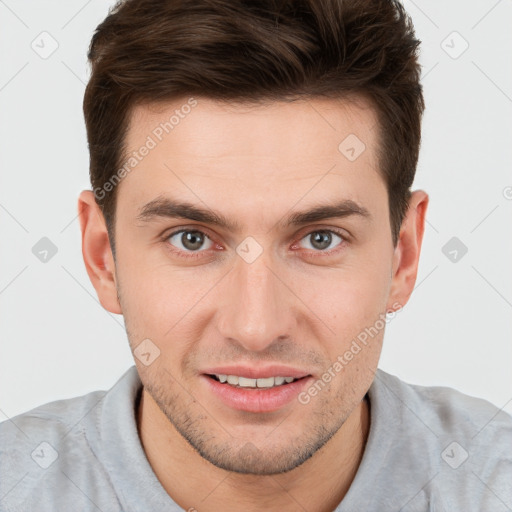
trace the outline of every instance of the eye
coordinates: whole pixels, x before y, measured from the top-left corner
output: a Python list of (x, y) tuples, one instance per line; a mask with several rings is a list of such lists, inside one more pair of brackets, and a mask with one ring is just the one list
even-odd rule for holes
[(311, 232), (301, 239), (298, 245), (301, 245), (301, 242), (305, 240), (309, 242), (309, 247), (304, 247), (307, 249), (311, 249), (316, 251), (329, 252), (328, 250), (331, 245), (338, 240), (338, 245), (340, 245), (344, 240), (342, 236), (334, 231), (330, 230), (317, 230)]
[(206, 250), (212, 247), (213, 243), (211, 239), (204, 233), (198, 230), (187, 230), (183, 229), (172, 233), (166, 238), (170, 244), (179, 249), (186, 252), (200, 252), (201, 247), (207, 242), (207, 246), (202, 249)]

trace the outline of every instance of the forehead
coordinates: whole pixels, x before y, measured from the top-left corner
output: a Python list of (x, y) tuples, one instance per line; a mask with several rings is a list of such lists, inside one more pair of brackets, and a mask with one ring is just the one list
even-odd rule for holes
[(289, 102), (275, 102), (252, 105), (217, 101), (197, 96), (192, 102), (189, 98), (183, 98), (167, 103), (139, 105), (132, 112), (126, 139), (126, 159), (137, 153), (137, 160), (119, 186), (127, 191), (119, 194), (129, 200), (130, 204), (139, 206), (163, 193), (181, 190), (197, 203), (200, 198), (212, 202), (217, 197), (229, 197), (231, 205), (237, 201), (257, 207), (279, 194), (282, 199), (291, 200), (307, 190), (311, 200), (315, 195), (330, 193), (333, 199), (337, 188), (348, 199), (358, 199), (364, 189), (377, 185), (382, 193), (384, 183), (378, 171), (377, 150), (377, 119), (374, 109), (361, 98), (339, 100), (319, 98)]
[(314, 150), (324, 151), (327, 157), (345, 137), (351, 134), (358, 136), (368, 147), (373, 145), (377, 126), (376, 114), (370, 103), (357, 95), (344, 99), (324, 99), (320, 98), (252, 104), (236, 102), (222, 102), (202, 97), (177, 99), (166, 103), (136, 105), (131, 112), (126, 140), (128, 147), (135, 148), (150, 134), (157, 142), (172, 143), (172, 139), (180, 139), (180, 150), (199, 157), (217, 157), (226, 155), (251, 157), (257, 154), (292, 160), (308, 158)]

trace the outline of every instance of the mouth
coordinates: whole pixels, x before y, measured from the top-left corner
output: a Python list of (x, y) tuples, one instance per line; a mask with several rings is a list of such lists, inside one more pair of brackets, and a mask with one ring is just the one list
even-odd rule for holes
[(219, 374), (207, 374), (207, 376), (219, 382), (236, 388), (255, 389), (269, 389), (293, 383), (306, 377), (295, 378), (290, 376), (280, 376), (260, 378), (249, 378), (235, 375)]
[(299, 405), (297, 395), (307, 387), (313, 378), (310, 374), (287, 368), (269, 368), (264, 371), (247, 368), (233, 369), (229, 373), (228, 369), (215, 369), (201, 375), (203, 381), (206, 385), (206, 392), (218, 403), (231, 409), (254, 413), (264, 413), (277, 411), (295, 402)]

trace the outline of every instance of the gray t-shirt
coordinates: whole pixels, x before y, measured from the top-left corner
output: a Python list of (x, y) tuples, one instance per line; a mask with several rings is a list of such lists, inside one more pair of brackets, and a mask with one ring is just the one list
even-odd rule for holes
[[(337, 508), (336, 512), (415, 512), (419, 511), (452, 512), (503, 512), (512, 510), (512, 417), (486, 401), (468, 396), (449, 388), (410, 385), (379, 369), (368, 393), (371, 411), (371, 422), (368, 440), (360, 467), (348, 492)], [(138, 436), (135, 415), (135, 405), (142, 386), (134, 365), (118, 381), (109, 391), (96, 391), (81, 397), (49, 403), (0, 424), (0, 512), (90, 511), (117, 512), (181, 511), (160, 484), (147, 460)]]

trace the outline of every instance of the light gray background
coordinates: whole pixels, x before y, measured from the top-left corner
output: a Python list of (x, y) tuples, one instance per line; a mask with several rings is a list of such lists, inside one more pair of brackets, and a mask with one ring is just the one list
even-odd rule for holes
[[(415, 187), (427, 190), (431, 199), (417, 286), (407, 307), (388, 325), (380, 367), (407, 381), (425, 385), (446, 385), (489, 400), (512, 413), (512, 270), (511, 214), (512, 206), (512, 63), (511, 0), (449, 1), (405, 1), (422, 43), (423, 82), (427, 107), (423, 128), (423, 143)], [(85, 54), (94, 29), (114, 3), (100, 0), (40, 1), (0, 0), (1, 48), (0, 85), (0, 236), (0, 421), (42, 403), (110, 387), (132, 362), (121, 316), (108, 314), (99, 304), (83, 265), (76, 203), (79, 192), (88, 187), (88, 155), (82, 111), (83, 92), (89, 74)], [(48, 237), (59, 250), (46, 264), (36, 258), (31, 249), (43, 237)], [(442, 248), (454, 236), (469, 248), (464, 257), (459, 249), (456, 262), (450, 261), (456, 254), (443, 255)], [(54, 39), (59, 47), (49, 56), (39, 54), (51, 51)]]

